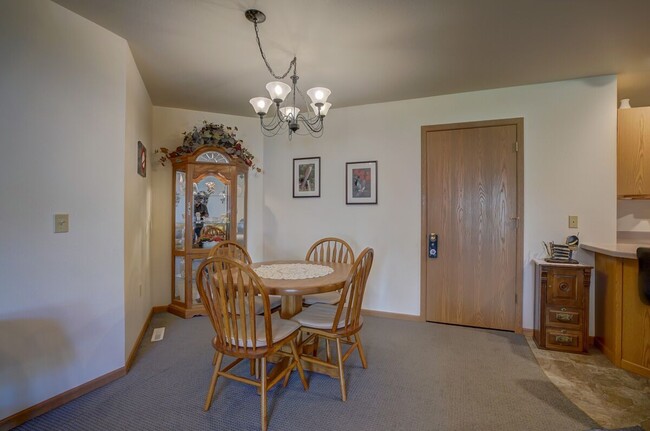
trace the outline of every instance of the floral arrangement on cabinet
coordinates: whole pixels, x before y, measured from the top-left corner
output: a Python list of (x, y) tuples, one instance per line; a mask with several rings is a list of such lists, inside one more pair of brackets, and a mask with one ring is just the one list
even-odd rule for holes
[(159, 160), (164, 167), (165, 162), (184, 155), (193, 153), (198, 148), (205, 145), (216, 146), (223, 148), (227, 154), (241, 160), (252, 169), (260, 172), (263, 170), (254, 164), (254, 156), (248, 149), (243, 146), (243, 141), (237, 139), (236, 135), (238, 128), (227, 127), (222, 124), (210, 123), (203, 121), (203, 126), (199, 129), (196, 125), (190, 132), (183, 132), (183, 144), (172, 151), (163, 147), (155, 151), (162, 154)]
[(204, 235), (198, 238), (200, 239), (197, 242), (201, 248), (211, 248), (219, 242), (224, 241), (225, 237), (222, 235)]

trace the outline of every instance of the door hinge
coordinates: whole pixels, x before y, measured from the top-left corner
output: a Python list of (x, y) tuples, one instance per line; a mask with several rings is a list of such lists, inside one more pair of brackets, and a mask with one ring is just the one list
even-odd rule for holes
[(513, 148), (515, 152), (518, 152), (519, 150), (519, 146), (518, 142), (516, 142), (513, 144)]

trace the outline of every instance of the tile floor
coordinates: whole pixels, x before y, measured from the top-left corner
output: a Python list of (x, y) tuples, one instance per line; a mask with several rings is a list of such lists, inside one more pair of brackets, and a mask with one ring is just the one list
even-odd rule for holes
[(526, 337), (531, 348), (538, 362), (551, 381), (576, 405), (602, 426), (606, 428), (618, 428), (641, 425), (646, 431), (650, 431), (650, 379), (626, 371), (616, 367), (597, 349), (592, 348), (588, 355), (574, 354), (538, 349), (531, 337)]

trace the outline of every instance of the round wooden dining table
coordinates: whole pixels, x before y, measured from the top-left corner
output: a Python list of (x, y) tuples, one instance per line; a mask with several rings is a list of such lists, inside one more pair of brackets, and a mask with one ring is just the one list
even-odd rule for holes
[(253, 269), (257, 268), (263, 265), (284, 264), (306, 264), (319, 265), (331, 267), (334, 271), (327, 275), (315, 278), (299, 279), (275, 279), (261, 278), (262, 281), (268, 293), (274, 295), (280, 295), (282, 299), (280, 314), (282, 318), (288, 319), (299, 313), (302, 309), (302, 299), (303, 295), (335, 291), (341, 289), (344, 285), (351, 269), (352, 265), (347, 263), (325, 262), (316, 262), (300, 260), (278, 260), (276, 261), (267, 261), (250, 264)]

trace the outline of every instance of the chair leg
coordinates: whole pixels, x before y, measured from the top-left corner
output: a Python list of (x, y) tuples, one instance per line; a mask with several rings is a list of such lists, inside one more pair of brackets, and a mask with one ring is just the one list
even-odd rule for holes
[(353, 336), (357, 345), (357, 347), (362, 364), (363, 368), (366, 369), (367, 367), (367, 363), (364, 350), (363, 349), (360, 336), (359, 333), (358, 333)]
[(255, 377), (256, 379), (260, 379), (260, 359), (258, 358), (256, 359), (255, 360)]
[(215, 365), (217, 361), (217, 359), (219, 352), (214, 351), (216, 352), (215, 353), (213, 357), (212, 364), (213, 365)]
[(326, 349), (326, 356), (327, 362), (331, 362), (331, 357), (330, 344), (330, 340), (326, 338), (325, 337)]
[(264, 356), (261, 360), (261, 422), (261, 427), (263, 431), (267, 431), (267, 399), (266, 401), (267, 393), (267, 380), (266, 359)]
[(319, 345), (320, 343), (320, 339), (318, 335), (317, 334), (314, 338), (313, 351), (313, 356), (316, 357), (318, 356)]
[(220, 369), (223, 358), (223, 353), (217, 352), (214, 369), (209, 389), (206, 400), (204, 406), (204, 411), (208, 411), (212, 402)]
[[(308, 388), (308, 382), (307, 382), (304, 374), (304, 370), (299, 356), (296, 344), (294, 340), (290, 341), (290, 346), (293, 354), (294, 360), (295, 360), (299, 375), (304, 388), (306, 391)], [(289, 375), (290, 373), (286, 374)]]
[(250, 366), (250, 375), (252, 376), (256, 375), (256, 359), (251, 359), (249, 360)]
[(337, 350), (338, 362), (339, 376), (341, 392), (342, 400), (346, 401), (347, 399), (344, 374), (343, 367), (342, 353), (341, 340), (338, 338), (336, 338)]

